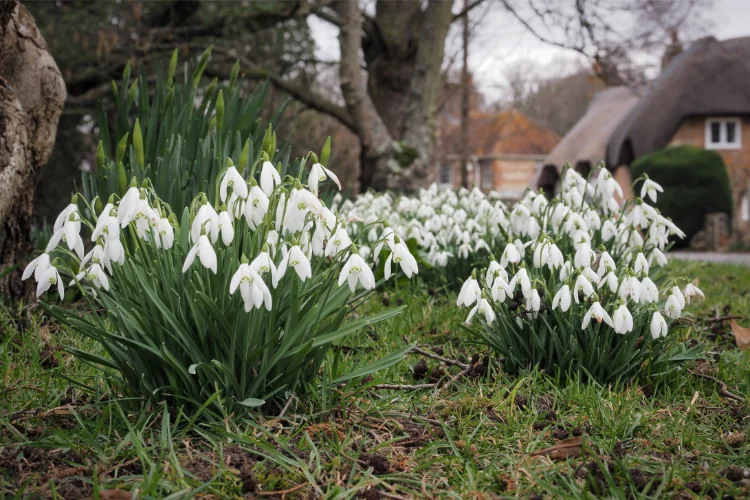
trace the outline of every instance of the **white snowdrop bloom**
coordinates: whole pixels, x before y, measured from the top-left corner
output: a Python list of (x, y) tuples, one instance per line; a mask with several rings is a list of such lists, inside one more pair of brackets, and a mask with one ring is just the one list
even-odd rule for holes
[(599, 275), (590, 268), (591, 267), (586, 267), (581, 270), (582, 275), (586, 277), (589, 281), (591, 281), (593, 285), (598, 285), (600, 281)]
[(676, 319), (680, 317), (682, 311), (682, 307), (677, 299), (674, 294), (670, 294), (668, 298), (664, 307), (664, 312), (666, 316), (672, 319)]
[(64, 288), (62, 280), (57, 269), (54, 265), (50, 265), (39, 277), (36, 292), (36, 297), (38, 298), (52, 286), (56, 284), (60, 300), (64, 300)]
[(546, 242), (540, 242), (542, 243), (537, 243), (533, 254), (532, 263), (535, 268), (542, 268), (546, 263), (549, 257), (549, 244)]
[(145, 196), (145, 192), (142, 192), (140, 197), (132, 206), (122, 219), (120, 227), (124, 228), (134, 221), (136, 228), (136, 232), (140, 238), (147, 238), (147, 234), (152, 226), (152, 222), (156, 221), (158, 215), (149, 204)]
[(559, 276), (560, 281), (565, 281), (572, 273), (572, 266), (571, 262), (568, 260), (561, 265)]
[(262, 304), (269, 312), (272, 307), (272, 297), (269, 289), (260, 276), (251, 266), (246, 263), (241, 263), (237, 271), (233, 276), (230, 282), (230, 295), (233, 295), (239, 287), (244, 304), (244, 308), (247, 313), (254, 308), (260, 308)]
[(656, 247), (651, 253), (649, 258), (651, 265), (655, 264), (662, 267), (668, 265), (668, 259), (664, 253)]
[(655, 204), (657, 200), (657, 192), (663, 193), (663, 188), (658, 184), (650, 179), (646, 179), (642, 185), (640, 193), (640, 197), (644, 199), (648, 196)]
[(602, 239), (605, 243), (609, 241), (616, 236), (618, 232), (616, 227), (612, 221), (607, 220), (602, 224), (601, 233)]
[(278, 273), (281, 278), (285, 273), (288, 266), (294, 269), (301, 281), (304, 281), (312, 276), (311, 266), (309, 260), (298, 244), (294, 245), (285, 256), (278, 267)]
[(95, 242), (102, 238), (108, 238), (110, 239), (119, 238), (120, 232), (120, 225), (119, 225), (116, 217), (110, 216), (101, 216), (97, 221), (97, 225), (92, 233), (91, 241)]
[(649, 273), (649, 265), (643, 253), (639, 252), (636, 257), (634, 267), (634, 272), (639, 273), (642, 271), (647, 274)]
[(623, 299), (631, 298), (634, 302), (638, 303), (640, 298), (641, 288), (641, 284), (635, 276), (628, 276), (622, 279), (619, 291), (619, 296)]
[(623, 334), (630, 332), (633, 328), (633, 320), (632, 315), (625, 304), (623, 303), (615, 310), (612, 317), (613, 327), (616, 333)]
[(593, 251), (588, 244), (584, 244), (580, 245), (575, 254), (574, 260), (574, 264), (576, 268), (588, 268), (593, 262), (595, 255)]
[(261, 277), (267, 273), (271, 274), (272, 285), (275, 289), (278, 284), (279, 278), (277, 269), (268, 251), (263, 249), (250, 264), (250, 267)]
[(232, 193), (227, 202), (227, 212), (229, 213), (233, 220), (239, 219), (245, 214), (247, 206), (247, 199), (240, 198), (234, 193)]
[(684, 239), (686, 235), (685, 234), (682, 230), (673, 223), (670, 219), (665, 218), (664, 217), (663, 222), (669, 230), (669, 234), (674, 235), (676, 235), (681, 238)]
[(541, 306), (541, 302), (540, 297), (538, 291), (534, 288), (531, 292), (530, 296), (526, 298), (526, 309), (535, 313), (539, 311)]
[(649, 224), (642, 207), (642, 201), (638, 198), (633, 205), (630, 211), (626, 217), (626, 224), (633, 228), (638, 228), (647, 227)]
[(506, 298), (510, 293), (509, 286), (507, 282), (507, 276), (498, 275), (494, 278), (491, 289), (491, 296), (495, 301), (500, 302), (504, 302)]
[(486, 250), (484, 251), (490, 252), (491, 250), (489, 246), (485, 240), (481, 238), (479, 238), (476, 243), (474, 247), (473, 251), (477, 253), (481, 250)]
[(74, 203), (70, 203), (57, 217), (53, 226), (53, 232), (57, 232), (66, 225), (75, 224), (73, 227), (77, 233), (80, 229), (80, 216), (77, 205)]
[(172, 248), (174, 241), (174, 230), (167, 217), (160, 217), (156, 225), (155, 230), (157, 236), (155, 239), (155, 244), (157, 248), (169, 249)]
[(486, 282), (488, 287), (492, 288), (494, 280), (498, 276), (505, 276), (505, 280), (507, 281), (507, 273), (499, 263), (493, 259), (490, 263), (487, 269), (485, 277)]
[(232, 221), (231, 217), (228, 212), (225, 210), (219, 213), (218, 220), (218, 224), (223, 244), (229, 246), (232, 242), (234, 238), (234, 230), (232, 225)]
[(611, 318), (598, 301), (595, 301), (591, 306), (584, 316), (582, 323), (582, 329), (585, 330), (588, 326), (592, 318), (598, 323), (604, 322), (611, 327), (613, 327), (613, 323)]
[(514, 244), (509, 243), (506, 246), (501, 257), (501, 266), (506, 267), (508, 263), (518, 264), (521, 260), (521, 256), (518, 250)]
[(556, 232), (559, 231), (561, 225), (571, 210), (568, 206), (558, 203), (553, 210), (550, 218), (550, 222), (553, 228)]
[(301, 231), (305, 228), (307, 214), (312, 213), (318, 216), (322, 216), (322, 205), (319, 199), (310, 192), (304, 189), (294, 189), (290, 197), (283, 224), (285, 233), (296, 233)]
[(457, 250), (458, 257), (464, 259), (468, 258), (471, 253), (472, 248), (471, 247), (468, 243), (464, 243), (459, 246)]
[(322, 182), (329, 178), (336, 184), (339, 190), (341, 190), (341, 185), (337, 176), (331, 171), (318, 162), (312, 165), (308, 180), (308, 185), (311, 192), (317, 196), (319, 194), (318, 187), (319, 182)]
[(26, 267), (22, 275), (22, 280), (27, 280), (33, 273), (35, 281), (39, 281), (44, 272), (51, 266), (51, 262), (49, 254), (43, 253), (31, 261)]
[(658, 302), (659, 298), (659, 294), (658, 289), (651, 279), (647, 275), (641, 282), (640, 299), (641, 303), (654, 303)]
[(45, 252), (50, 253), (57, 247), (61, 240), (64, 241), (69, 249), (75, 251), (80, 260), (83, 256), (84, 249), (83, 245), (83, 241), (79, 233), (73, 230), (74, 226), (72, 225), (64, 225), (54, 233), (47, 245)]
[(552, 307), (553, 310), (559, 307), (562, 312), (566, 312), (570, 308), (571, 302), (571, 294), (569, 286), (565, 283), (558, 291), (553, 298)]
[(365, 260), (371, 255), (372, 251), (370, 247), (365, 245), (363, 245), (358, 248), (360, 256)]
[(352, 242), (345, 228), (342, 227), (338, 229), (329, 239), (325, 249), (325, 256), (330, 257), (335, 257), (340, 252), (347, 249), (351, 246)]
[(490, 304), (484, 296), (480, 296), (475, 306), (471, 309), (467, 318), (466, 323), (469, 324), (476, 313), (484, 314), (486, 323), (490, 324), (494, 322), (496, 316)]
[[(109, 261), (119, 263), (117, 264), (123, 265), (125, 261), (125, 250), (120, 239), (106, 239), (104, 246), (104, 251), (108, 257)], [(105, 260), (105, 265), (107, 262)]]
[(94, 263), (86, 270), (81, 272), (76, 276), (75, 280), (71, 281), (70, 286), (74, 284), (76, 280), (80, 282), (84, 278), (97, 288), (102, 288), (108, 291), (109, 289), (109, 280), (106, 274), (98, 263)]
[(269, 200), (263, 190), (256, 185), (252, 187), (249, 191), (244, 213), (246, 221), (252, 230), (256, 230), (257, 228), (262, 222), (268, 211), (269, 205)]
[(473, 276), (467, 279), (463, 284), (457, 299), (457, 306), (461, 307), (462, 306), (468, 307), (475, 303), (480, 298), (481, 292), (479, 284)]
[(546, 263), (551, 272), (562, 266), (564, 262), (564, 257), (562, 253), (558, 247), (553, 243), (549, 243), (549, 254)]
[(245, 180), (234, 166), (230, 166), (225, 172), (220, 183), (220, 198), (223, 204), (227, 200), (228, 188), (231, 187), (234, 194), (243, 199), (247, 198), (248, 194), (248, 188)]
[(266, 240), (266, 244), (270, 247), (271, 253), (275, 253), (277, 247), (279, 243), (279, 233), (275, 230), (271, 230), (267, 232)]
[(662, 316), (658, 311), (655, 311), (652, 317), (650, 324), (650, 331), (653, 339), (656, 339), (660, 337), (666, 337), (668, 331), (668, 327), (666, 322)]
[(684, 294), (685, 299), (687, 304), (690, 304), (691, 297), (698, 296), (702, 299), (706, 298), (705, 297), (704, 293), (695, 285), (689, 283), (686, 286)]
[(191, 267), (196, 257), (199, 257), (200, 263), (206, 268), (212, 270), (215, 275), (217, 272), (217, 259), (216, 254), (207, 235), (205, 234), (200, 235), (188, 254), (184, 263), (182, 271), (185, 272)]
[(342, 269), (338, 279), (338, 285), (341, 286), (347, 281), (352, 294), (355, 291), (358, 280), (366, 290), (374, 289), (376, 284), (373, 272), (361, 256), (357, 253), (352, 253)]
[(450, 252), (444, 251), (441, 252), (436, 252), (435, 255), (435, 262), (438, 266), (442, 267), (446, 267), (448, 263), (448, 259), (454, 255)]
[(84, 269), (90, 262), (102, 265), (112, 273), (111, 263), (111, 259), (105, 247), (100, 244), (96, 244), (92, 250), (87, 253), (81, 261), (79, 267), (79, 271), (83, 271)]
[(209, 203), (205, 203), (198, 210), (191, 226), (191, 241), (196, 242), (201, 235), (204, 229), (206, 233), (210, 235), (211, 241), (215, 243), (218, 239), (220, 233), (219, 220), (218, 214), (215, 210)]
[(597, 274), (602, 277), (606, 274), (615, 270), (616, 268), (616, 264), (614, 260), (607, 251), (603, 251), (600, 255), (599, 260), (599, 265), (597, 270)]
[(600, 281), (598, 287), (601, 288), (606, 285), (607, 285), (612, 293), (616, 293), (618, 288), (618, 280), (614, 272), (615, 271), (611, 271), (605, 275)]
[(510, 282), (508, 288), (511, 293), (515, 290), (517, 284), (520, 284), (521, 290), (524, 297), (528, 297), (530, 294), (532, 289), (531, 284), (526, 268), (521, 267), (517, 272)]
[(611, 199), (615, 193), (621, 198), (623, 197), (623, 192), (618, 182), (617, 182), (606, 168), (602, 168), (596, 181), (599, 192), (599, 196), (605, 199)]
[(277, 170), (270, 161), (264, 161), (261, 168), (260, 181), (260, 187), (266, 196), (270, 196), (274, 189), (274, 187), (281, 183), (281, 179)]
[(400, 265), (402, 271), (409, 279), (413, 275), (418, 273), (418, 267), (417, 262), (402, 239), (391, 247), (392, 252), (388, 257), (385, 263), (385, 279), (389, 279), (391, 275), (391, 263), (398, 264)]
[(531, 217), (526, 224), (524, 229), (527, 236), (531, 239), (535, 239), (539, 236), (541, 229), (539, 224), (536, 218)]
[(531, 215), (527, 207), (519, 203), (514, 208), (510, 215), (510, 220), (512, 229), (514, 233), (524, 233), (527, 223), (530, 219)]
[(584, 219), (589, 230), (589, 231), (600, 230), (602, 224), (601, 219), (596, 211), (590, 208), (584, 215)]
[(686, 304), (686, 300), (678, 286), (673, 286), (671, 290), (672, 294), (673, 295), (674, 295), (681, 309), (684, 309)]
[(140, 198), (140, 189), (136, 187), (132, 186), (126, 191), (126, 194), (121, 199), (118, 208), (118, 212), (117, 219), (123, 229), (128, 223), (123, 224), (123, 222), (129, 214)]
[(579, 292), (583, 292), (585, 298), (587, 298), (594, 293), (594, 289), (590, 281), (581, 273), (577, 278), (575, 282), (573, 292), (574, 298), (576, 303), (580, 303), (579, 296)]

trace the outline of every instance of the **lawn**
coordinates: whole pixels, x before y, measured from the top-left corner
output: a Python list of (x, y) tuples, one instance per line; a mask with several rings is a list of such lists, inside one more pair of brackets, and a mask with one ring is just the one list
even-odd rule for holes
[[(292, 397), (284, 407), (245, 417), (207, 424), (176, 412), (120, 398), (101, 383), (95, 371), (66, 353), (65, 346), (96, 347), (48, 321), (35, 306), (6, 305), (0, 312), (0, 444), (0, 497), (107, 498), (209, 498), (496, 498), (666, 497), (677, 498), (750, 498), (750, 443), (746, 434), (750, 420), (747, 398), (750, 393), (750, 351), (738, 351), (725, 316), (750, 317), (750, 268), (682, 262), (671, 264), (671, 272), (696, 278), (708, 299), (691, 306), (684, 329), (691, 342), (703, 342), (708, 347), (706, 359), (688, 367), (668, 384), (614, 388), (576, 381), (561, 382), (534, 371), (511, 376), (500, 371), (497, 362), (480, 349), (461, 325), (467, 311), (455, 308), (455, 295), (440, 290), (425, 292), (416, 284), (375, 298), (365, 306), (373, 310), (404, 301), (409, 306), (402, 315), (358, 333), (339, 348), (339, 362), (350, 365), (371, 361), (404, 346), (406, 338), (431, 355), (415, 354), (371, 379), (355, 382), (301, 401)], [(97, 390), (90, 393), (72, 381), (81, 381)], [(458, 365), (447, 366), (440, 356)]]

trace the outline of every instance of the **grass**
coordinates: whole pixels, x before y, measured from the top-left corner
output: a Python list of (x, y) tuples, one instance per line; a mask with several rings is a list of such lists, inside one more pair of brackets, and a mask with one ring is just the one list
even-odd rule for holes
[[(496, 498), (500, 497), (551, 498), (749, 497), (750, 493), (750, 442), (745, 435), (750, 424), (749, 405), (721, 396), (718, 383), (692, 374), (695, 370), (724, 381), (732, 394), (750, 396), (750, 353), (736, 349), (727, 323), (688, 325), (690, 336), (709, 345), (708, 357), (669, 385), (613, 389), (572, 380), (562, 385), (537, 371), (511, 376), (499, 372), (494, 360), (484, 363), (484, 353), (459, 327), (467, 311), (456, 310), (452, 293), (431, 295), (414, 287), (389, 293), (389, 301), (409, 301), (404, 315), (360, 333), (340, 348), (340, 362), (350, 365), (375, 359), (404, 345), (403, 336), (427, 349), (442, 350), (446, 358), (469, 360), (478, 354), (485, 375), (457, 379), (444, 389), (394, 390), (375, 388), (377, 384), (415, 384), (412, 368), (423, 358), (414, 355), (371, 380), (352, 383), (305, 400), (292, 398), (281, 419), (278, 411), (211, 424), (201, 423), (164, 408), (116, 398), (92, 369), (68, 355), (63, 346), (97, 348), (47, 321), (35, 307), (7, 306), (0, 313), (0, 497), (111, 498), (180, 498)], [(721, 315), (750, 316), (750, 268), (682, 262), (672, 264), (672, 271), (698, 278), (708, 300), (689, 308), (696, 318)], [(558, 461), (530, 454), (577, 435), (583, 437), (583, 451)], [(428, 376), (443, 369), (438, 361), (426, 358)], [(97, 389), (94, 393), (75, 386), (74, 379)], [(457, 375), (459, 368), (449, 367), (447, 377)], [(367, 307), (381, 308), (380, 296)]]

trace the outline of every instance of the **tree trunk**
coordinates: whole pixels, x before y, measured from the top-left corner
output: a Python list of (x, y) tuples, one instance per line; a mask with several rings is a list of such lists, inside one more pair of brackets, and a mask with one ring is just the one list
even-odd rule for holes
[(0, 0), (0, 277), (15, 264), (20, 267), (7, 275), (0, 285), (0, 296), (20, 296), (27, 290), (20, 281), (21, 269), (33, 251), (30, 235), (33, 212), (33, 193), (42, 168), (48, 159), (54, 144), (58, 120), (62, 111), (66, 95), (64, 83), (58, 68), (48, 51), (46, 43), (28, 11), (15, 0)]

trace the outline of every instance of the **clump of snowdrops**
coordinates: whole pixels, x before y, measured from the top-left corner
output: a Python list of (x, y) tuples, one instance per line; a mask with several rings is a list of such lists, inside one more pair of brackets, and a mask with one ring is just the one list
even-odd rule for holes
[[(368, 192), (359, 196), (356, 200), (345, 200), (341, 205), (341, 213), (360, 222), (347, 226), (352, 236), (364, 233), (364, 241), (369, 245), (374, 246), (380, 237), (378, 221), (385, 217), (392, 228), (418, 249), (418, 256), (426, 271), (419, 274), (432, 283), (455, 286), (476, 266), (481, 265), (493, 250), (502, 250), (507, 240), (508, 227), (507, 208), (496, 193), (486, 195), (476, 188), (456, 191), (433, 184), (427, 189), (421, 189), (415, 197), (401, 196), (388, 193)], [(376, 251), (376, 258), (380, 260), (379, 249), (373, 247)]]
[[(370, 262), (348, 234), (346, 221), (325, 206), (318, 196), (319, 183), (330, 180), (340, 187), (337, 177), (311, 154), (301, 162), (299, 177), (282, 177), (267, 157), (260, 156), (247, 173), (228, 159), (215, 182), (214, 205), (204, 193), (198, 194), (181, 214), (173, 213), (147, 180), (139, 187), (134, 180), (122, 198), (112, 194), (104, 207), (98, 198), (89, 203), (77, 195), (58, 217), (46, 251), (29, 264), (22, 277), (37, 280), (37, 297), (51, 290), (63, 297), (66, 285), (81, 288), (94, 314), (83, 317), (58, 305), (42, 304), (50, 313), (68, 327), (99, 342), (108, 356), (73, 351), (85, 360), (119, 375), (119, 382), (137, 396), (168, 401), (177, 406), (212, 411), (216, 417), (227, 411), (237, 412), (316, 387), (321, 369), (328, 385), (361, 376), (400, 360), (401, 352), (344, 374), (331, 347), (339, 340), (367, 325), (393, 317), (400, 308), (346, 322), (345, 317), (377, 287)], [(399, 256), (393, 271), (400, 267), (412, 275), (416, 263), (397, 234), (390, 228), (377, 241)], [(312, 160), (306, 186), (301, 183), (307, 159)], [(72, 258), (78, 265), (72, 269), (64, 267)]]
[(490, 256), (488, 264), (479, 271), (475, 269), (464, 283), (458, 297), (458, 305), (470, 308), (467, 323), (478, 320), (481, 325), (472, 328), (486, 344), (503, 357), (505, 369), (512, 372), (533, 367), (564, 375), (579, 374), (603, 383), (613, 383), (665, 375), (679, 368), (680, 363), (700, 356), (700, 347), (686, 348), (677, 334), (669, 331), (691, 299), (704, 296), (701, 291), (684, 277), (668, 276), (662, 268), (668, 263), (665, 254), (671, 236), (685, 237), (677, 227), (646, 202), (649, 198), (654, 202), (662, 187), (645, 178), (639, 197), (620, 206), (614, 194), (622, 198), (621, 188), (606, 169), (602, 168), (590, 183), (571, 168), (565, 171), (559, 193), (550, 201), (542, 194), (529, 191), (508, 214), (508, 243), (499, 254)]

